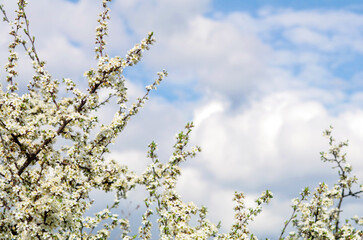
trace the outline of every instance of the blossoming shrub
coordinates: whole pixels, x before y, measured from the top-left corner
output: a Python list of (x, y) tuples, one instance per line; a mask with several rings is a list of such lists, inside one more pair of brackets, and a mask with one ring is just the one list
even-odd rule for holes
[[(347, 219), (345, 221), (341, 221), (340, 215), (342, 211), (342, 206), (343, 200), (349, 197), (360, 197), (363, 192), (363, 186), (360, 184), (360, 189), (356, 186), (358, 180), (356, 176), (351, 176), (352, 166), (346, 160), (346, 154), (342, 152), (342, 148), (348, 145), (347, 141), (336, 144), (335, 140), (332, 136), (332, 126), (323, 133), (329, 140), (329, 153), (321, 152), (321, 160), (325, 162), (329, 162), (333, 164), (333, 168), (338, 169), (339, 180), (330, 190), (325, 183), (320, 183), (312, 194), (307, 187), (302, 191), (299, 198), (293, 199), (293, 212), (289, 220), (285, 222), (285, 226), (279, 239), (363, 239), (363, 230), (355, 228), (353, 224), (363, 226), (363, 217), (353, 216), (351, 220)], [(286, 228), (291, 223), (296, 230), (289, 233), (287, 237), (283, 238)]]
[[(219, 233), (219, 226), (208, 221), (206, 207), (199, 207), (192, 203), (184, 203), (175, 188), (181, 172), (180, 163), (200, 151), (199, 147), (186, 149), (193, 123), (188, 123), (183, 131), (177, 135), (172, 156), (166, 163), (159, 160), (156, 153), (157, 146), (153, 141), (149, 146), (148, 156), (151, 163), (140, 176), (114, 161), (106, 161), (104, 156), (109, 150), (109, 146), (124, 129), (131, 118), (141, 109), (148, 97), (150, 91), (155, 90), (166, 75), (166, 71), (159, 72), (155, 81), (146, 87), (145, 94), (132, 104), (128, 104), (127, 91), (123, 74), (125, 69), (138, 63), (142, 57), (142, 53), (154, 43), (153, 33), (149, 33), (147, 37), (129, 51), (125, 57), (110, 57), (105, 51), (109, 16), (108, 0), (102, 0), (103, 10), (99, 16), (96, 30), (95, 55), (98, 62), (97, 68), (86, 71), (85, 76), (88, 81), (87, 91), (81, 91), (72, 79), (55, 80), (45, 68), (45, 63), (37, 53), (35, 39), (30, 32), (29, 23), (25, 9), (28, 3), (24, 0), (18, 0), (15, 19), (9, 19), (4, 6), (0, 6), (4, 21), (9, 24), (12, 39), (9, 44), (8, 61), (5, 66), (6, 78), (0, 90), (0, 239), (107, 239), (115, 228), (121, 228), (121, 239), (151, 239), (153, 222), (151, 216), (156, 216), (161, 239), (208, 239), (212, 237), (219, 239), (258, 239), (248, 230), (248, 223), (262, 211), (261, 205), (271, 200), (273, 194), (266, 190), (256, 201), (256, 207), (250, 209), (245, 206), (243, 193), (235, 193), (235, 221), (229, 233)], [(307, 201), (310, 193), (307, 189), (301, 194), (301, 198), (294, 200), (293, 215), (286, 223), (281, 235), (280, 239), (355, 239), (362, 236), (362, 231), (356, 229), (348, 222), (341, 223), (339, 219), (342, 200), (349, 196), (357, 197), (363, 192), (351, 190), (358, 180), (354, 177), (350, 177), (351, 166), (346, 164), (344, 155), (340, 156), (340, 150), (345, 144), (334, 146), (330, 137), (332, 160), (322, 153), (322, 160), (335, 163), (339, 170), (340, 182), (330, 190), (322, 183), (313, 194), (310, 202)], [(131, 233), (129, 220), (111, 212), (113, 208), (119, 207), (120, 200), (127, 197), (127, 193), (138, 185), (144, 186), (148, 193), (145, 203), (145, 209), (138, 233)], [(16, 79), (18, 74), (17, 65), (19, 58), (16, 48), (24, 48), (34, 70), (34, 75), (29, 81), (26, 92), (20, 91)], [(90, 192), (95, 189), (116, 193), (114, 204), (92, 216), (86, 212), (94, 202), (89, 197)], [(101, 124), (96, 116), (97, 111), (114, 97), (119, 107), (110, 124)], [(104, 102), (99, 99), (99, 92), (106, 89), (112, 92)], [(290, 222), (297, 230), (284, 237), (285, 231)], [(198, 217), (198, 224), (190, 224), (192, 217)], [(355, 217), (354, 221), (362, 226), (362, 218)], [(338, 207), (332, 208), (334, 202), (338, 200)]]

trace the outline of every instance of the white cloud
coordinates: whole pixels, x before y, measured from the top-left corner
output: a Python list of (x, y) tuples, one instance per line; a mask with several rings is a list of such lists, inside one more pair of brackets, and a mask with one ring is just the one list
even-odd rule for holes
[(107, 155), (107, 159), (112, 160), (114, 160), (119, 163), (119, 164), (128, 166), (129, 170), (134, 171), (139, 174), (143, 173), (143, 172), (146, 168), (146, 167), (149, 163), (146, 159), (146, 152), (134, 150), (130, 149), (132, 150), (120, 151), (114, 150), (109, 154)]
[(28, 13), (32, 32), (38, 38), (40, 49), (45, 42), (50, 41), (49, 37), (61, 34), (68, 39), (72, 41), (88, 47), (93, 47), (89, 50), (93, 50), (95, 32), (95, 28), (97, 25), (97, 19), (102, 7), (101, 3), (96, 3), (90, 0), (83, 0), (76, 4), (71, 3), (67, 1), (59, 0), (51, 1), (42, 0), (34, 2), (30, 2), (28, 6)]
[(208, 200), (211, 193), (215, 187), (214, 188), (209, 180), (202, 176), (203, 172), (202, 170), (197, 168), (185, 167), (182, 172), (182, 174), (178, 182), (177, 187), (181, 194), (183, 200), (190, 201), (194, 202), (200, 205), (209, 202)]
[[(319, 181), (328, 182), (330, 187), (335, 182), (338, 176), (332, 164), (320, 162), (319, 152), (328, 150), (328, 140), (322, 136), (322, 131), (331, 124), (335, 127), (334, 135), (338, 142), (350, 138), (350, 146), (343, 151), (348, 151), (348, 161), (353, 165), (354, 173), (358, 176), (362, 175), (363, 165), (361, 161), (363, 138), (363, 129), (360, 124), (363, 119), (363, 110), (349, 108), (339, 115), (331, 115), (319, 101), (306, 101), (301, 92), (286, 92), (270, 94), (244, 108), (231, 111), (227, 104), (221, 100), (205, 104), (195, 111), (195, 119), (200, 119), (192, 136), (192, 144), (196, 143), (202, 147), (202, 151), (195, 160), (191, 160), (193, 166), (198, 166), (198, 170), (193, 170), (193, 175), (188, 168), (186, 176), (182, 177), (181, 192), (190, 198), (195, 193), (195, 198), (209, 207), (211, 219), (216, 222), (222, 220), (224, 232), (229, 229), (233, 219), (233, 204), (231, 200), (234, 190), (246, 192), (248, 206), (252, 204), (254, 199), (258, 197), (260, 189), (272, 189), (275, 196), (271, 204), (265, 207), (262, 213), (251, 226), (252, 230), (260, 236), (271, 237), (279, 236), (283, 223), (291, 215), (290, 202), (291, 196), (297, 197), (300, 189), (305, 186), (316, 187)], [(345, 204), (349, 211), (348, 215), (353, 213), (352, 208), (359, 202)], [(219, 106), (227, 106), (221, 111)]]
[(83, 73), (89, 69), (93, 62), (93, 58), (92, 54), (87, 54), (78, 47), (73, 45), (62, 35), (51, 35), (42, 47), (39, 52), (40, 56), (44, 59), (47, 59), (48, 67), (48, 71), (55, 74), (57, 78), (70, 78), (87, 81), (83, 77)]
[[(322, 131), (331, 124), (336, 126), (338, 130), (353, 138), (361, 144), (363, 137), (358, 138), (361, 129), (357, 124), (360, 120), (361, 113), (348, 111), (336, 117), (329, 115), (322, 104), (315, 101), (305, 101), (300, 98), (298, 93), (290, 92), (281, 92), (264, 97), (261, 101), (253, 102), (250, 106), (232, 113), (227, 108), (222, 112), (217, 112), (200, 122), (196, 128), (193, 141), (199, 144), (203, 150), (198, 160), (215, 176), (223, 181), (247, 181), (253, 185), (260, 186), (267, 182), (271, 183), (297, 176), (302, 176), (310, 174), (318, 174), (321, 170), (315, 167), (319, 164), (319, 152), (326, 150), (326, 141), (321, 135)], [(204, 115), (203, 109), (195, 113), (195, 119), (199, 119), (199, 112)], [(211, 106), (207, 105), (204, 109), (208, 110)]]
[(275, 239), (279, 237), (283, 228), (284, 222), (291, 216), (292, 210), (290, 207), (292, 201), (275, 196), (272, 200), (268, 205), (262, 205), (262, 212), (257, 216), (253, 222), (251, 222), (250, 227), (251, 232), (255, 233), (261, 240), (268, 237), (271, 239)]
[(154, 31), (158, 35), (160, 34), (167, 35), (171, 33), (182, 32), (184, 31), (189, 19), (199, 15), (208, 10), (209, 6), (210, 0), (193, 1), (194, 0), (177, 0), (173, 1), (163, 0), (144, 1), (140, 0), (131, 1), (125, 0), (115, 2), (115, 8), (126, 21), (130, 28), (130, 30), (142, 36), (149, 31)]
[(341, 32), (348, 32), (352, 31), (359, 32), (359, 27), (363, 26), (363, 17), (359, 14), (343, 10), (316, 10), (312, 9), (299, 11), (288, 9), (276, 9), (270, 8), (265, 11), (261, 11), (260, 17), (267, 19), (267, 21), (271, 23), (271, 25), (284, 27), (286, 28), (298, 26), (305, 26), (310, 27), (324, 31), (331, 30)]
[(161, 42), (156, 46), (157, 58), (155, 59), (147, 58), (147, 63), (154, 67), (159, 65), (165, 64), (167, 68), (177, 76), (173, 80), (183, 84), (196, 84), (198, 88), (204, 91), (209, 90), (218, 90), (218, 92), (238, 99), (243, 95), (247, 95), (260, 89), (276, 88), (280, 86), (282, 80), (272, 76), (274, 68), (268, 66), (272, 52), (269, 46), (262, 43), (256, 36), (249, 34), (245, 34), (229, 22), (223, 22), (199, 16), (189, 20), (187, 30), (170, 35), (160, 36)]
[(197, 109), (194, 111), (198, 113), (194, 118), (194, 122), (197, 126), (201, 124), (202, 124), (202, 122), (210, 117), (214, 114), (216, 114), (222, 112), (225, 107), (224, 105), (225, 105), (224, 103), (215, 101), (215, 102), (206, 103), (209, 105), (203, 107), (202, 109)]
[(345, 51), (348, 49), (362, 53), (363, 49), (362, 38), (363, 40), (362, 33), (360, 30), (363, 25), (363, 17), (359, 14), (343, 10), (332, 10), (320, 11), (308, 10), (302, 11), (284, 10), (280, 11), (268, 11), (261, 16), (265, 25), (275, 29), (279, 28), (283, 30), (285, 37), (296, 44), (307, 44), (323, 51)]

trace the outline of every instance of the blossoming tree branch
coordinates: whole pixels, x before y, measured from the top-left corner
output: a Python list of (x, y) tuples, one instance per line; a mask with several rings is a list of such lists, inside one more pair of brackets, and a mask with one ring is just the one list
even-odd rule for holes
[[(271, 200), (273, 194), (268, 190), (262, 193), (253, 207), (245, 206), (244, 193), (235, 193), (235, 221), (229, 233), (219, 233), (219, 226), (208, 220), (206, 207), (183, 202), (176, 190), (176, 183), (182, 171), (180, 164), (200, 151), (199, 147), (187, 148), (193, 123), (188, 123), (183, 131), (177, 135), (173, 153), (168, 161), (159, 160), (156, 151), (158, 146), (153, 141), (149, 146), (148, 156), (150, 163), (143, 173), (139, 175), (129, 170), (128, 167), (105, 159), (105, 153), (109, 153), (109, 146), (125, 128), (128, 122), (143, 106), (148, 99), (150, 91), (154, 90), (167, 75), (166, 71), (158, 72), (155, 81), (146, 87), (144, 95), (139, 97), (135, 103), (129, 104), (123, 73), (125, 69), (139, 63), (143, 54), (155, 41), (152, 33), (128, 51), (125, 57), (110, 57), (106, 51), (106, 40), (110, 17), (109, 0), (102, 0), (103, 11), (99, 14), (95, 40), (95, 56), (98, 66), (84, 72), (89, 85), (85, 91), (80, 90), (72, 79), (65, 78), (61, 81), (55, 80), (46, 69), (46, 63), (36, 51), (36, 38), (32, 35), (29, 21), (26, 13), (27, 1), (18, 0), (14, 18), (10, 18), (5, 6), (0, 6), (4, 22), (9, 24), (11, 40), (8, 46), (8, 60), (5, 66), (6, 76), (1, 78), (0, 103), (0, 239), (108, 239), (115, 228), (121, 228), (120, 239), (152, 239), (153, 224), (159, 228), (159, 239), (256, 239), (258, 238), (248, 230), (248, 225), (262, 210), (261, 206)], [(349, 220), (341, 220), (342, 202), (349, 197), (360, 197), (363, 191), (362, 186), (358, 187), (358, 179), (351, 175), (352, 168), (346, 161), (346, 156), (340, 152), (347, 144), (342, 142), (336, 145), (330, 129), (325, 132), (331, 147), (328, 153), (322, 153), (322, 160), (333, 164), (338, 170), (338, 182), (331, 188), (321, 182), (312, 194), (308, 188), (304, 189), (300, 197), (293, 200), (292, 215), (284, 224), (279, 239), (361, 239), (363, 231), (357, 227), (363, 226), (363, 219), (356, 216)], [(126, 198), (138, 185), (143, 186), (149, 192), (144, 202), (144, 212), (137, 232), (132, 232), (128, 219), (112, 213), (112, 208), (120, 208), (120, 200)], [(89, 196), (93, 189), (116, 193), (113, 205), (91, 216), (87, 211), (95, 203)], [(26, 87), (19, 89), (18, 76), (19, 47), (25, 50), (24, 57), (31, 62), (34, 72)], [(119, 107), (110, 124), (101, 124), (102, 120), (97, 118), (96, 113), (114, 98)], [(108, 90), (112, 92), (107, 99), (101, 101), (99, 96), (100, 90)], [(156, 216), (158, 221), (152, 221), (150, 216)], [(195, 224), (191, 224), (191, 219), (199, 219)]]

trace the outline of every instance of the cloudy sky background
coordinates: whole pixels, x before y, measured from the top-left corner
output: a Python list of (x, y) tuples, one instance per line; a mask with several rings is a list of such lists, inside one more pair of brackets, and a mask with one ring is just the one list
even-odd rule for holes
[[(277, 238), (285, 220), (291, 215), (290, 202), (306, 186), (315, 187), (320, 182), (334, 183), (337, 175), (328, 164), (320, 163), (319, 152), (327, 150), (327, 140), (322, 137), (322, 131), (331, 125), (335, 127), (334, 135), (341, 140), (349, 139), (348, 158), (357, 177), (363, 180), (363, 4), (356, 0), (349, 1), (327, 0), (316, 1), (258, 0), (243, 1), (201, 0), (149, 0), (115, 0), (111, 5), (111, 19), (107, 50), (111, 56), (122, 56), (152, 30), (157, 40), (140, 65), (126, 71), (131, 100), (143, 94), (145, 85), (150, 84), (156, 77), (156, 72), (167, 68), (169, 76), (139, 114), (134, 118), (112, 148), (113, 152), (109, 156), (139, 172), (149, 163), (146, 158), (147, 146), (154, 139), (159, 145), (159, 157), (165, 161), (169, 158), (176, 133), (183, 129), (186, 122), (194, 121), (196, 126), (193, 132), (190, 146), (199, 145), (203, 151), (195, 158), (183, 164), (183, 173), (178, 188), (184, 200), (208, 206), (211, 218), (216, 224), (220, 219), (224, 230), (228, 229), (233, 219), (233, 191), (245, 191), (250, 204), (264, 189), (270, 189), (275, 197), (251, 226), (258, 236)], [(94, 54), (94, 32), (97, 16), (101, 9), (101, 1), (87, 0), (72, 1), (64, 0), (39, 0), (29, 2), (28, 13), (32, 32), (37, 38), (36, 46), (41, 57), (47, 61), (47, 68), (55, 78), (71, 77), (85, 87), (84, 71), (95, 65)], [(346, 205), (345, 215), (354, 214), (363, 215), (363, 201), (359, 199)], [(8, 38), (6, 34), (8, 27), (4, 22), (1, 26), (0, 51), (6, 53)], [(19, 64), (22, 71), (20, 81), (32, 75), (32, 69), (24, 57)], [(102, 115), (106, 121), (112, 118), (113, 106), (103, 110)], [(0, 54), (0, 62), (3, 66), (8, 58), (6, 54)], [(138, 193), (131, 196), (135, 206)], [(4, 82), (4, 72), (1, 68), (0, 77)], [(96, 193), (95, 198), (105, 199)]]

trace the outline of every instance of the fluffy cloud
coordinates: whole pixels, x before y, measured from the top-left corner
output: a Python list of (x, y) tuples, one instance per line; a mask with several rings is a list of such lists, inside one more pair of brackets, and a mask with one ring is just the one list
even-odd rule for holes
[(202, 146), (204, 150), (201, 154), (200, 160), (207, 169), (217, 177), (224, 181), (231, 180), (243, 181), (249, 184), (258, 186), (262, 183), (279, 181), (293, 177), (310, 173), (318, 174), (322, 170), (316, 167), (319, 163), (319, 152), (327, 150), (327, 142), (321, 135), (322, 131), (330, 125), (336, 126), (338, 136), (337, 139), (344, 140), (348, 138), (352, 139), (352, 144), (348, 151), (353, 151), (351, 161), (359, 169), (362, 165), (356, 156), (360, 155), (359, 145), (363, 143), (363, 135), (360, 123), (363, 117), (362, 110), (354, 108), (348, 109), (338, 115), (331, 115), (319, 101), (307, 101), (301, 97), (301, 92), (285, 92), (279, 92), (266, 96), (244, 108), (231, 111), (227, 103), (210, 101), (210, 104), (195, 110), (195, 117), (197, 124), (194, 141)]
[[(339, 72), (346, 72), (344, 64), (350, 64), (358, 58), (361, 51), (362, 34), (359, 30), (363, 18), (358, 14), (345, 11), (315, 11), (272, 10), (266, 11), (255, 17), (242, 12), (237, 12), (230, 14), (215, 14), (215, 17), (208, 17), (201, 12), (199, 15), (191, 14), (182, 21), (182, 28), (177, 31), (173, 30), (163, 31), (156, 35), (159, 41), (154, 50), (156, 57), (152, 55), (146, 57), (146, 65), (155, 71), (164, 65), (174, 74), (172, 81), (179, 85), (189, 84), (203, 93), (217, 92), (228, 96), (236, 102), (288, 88), (298, 88), (310, 86), (332, 90), (345, 90), (349, 87)], [(153, 23), (158, 21), (152, 19), (150, 21), (151, 28), (158, 28)], [(140, 28), (139, 22), (135, 21), (135, 28)]]
[[(242, 180), (250, 182), (249, 184), (257, 184), (261, 181), (272, 181), (301, 173), (302, 168), (310, 168), (316, 155), (322, 147), (318, 137), (327, 118), (327, 114), (323, 106), (316, 102), (303, 102), (292, 93), (288, 92), (281, 92), (264, 97), (261, 101), (253, 102), (247, 109), (231, 111), (227, 107), (218, 112), (212, 112), (208, 118), (200, 122), (196, 130), (196, 137), (195, 141), (200, 143), (205, 151), (201, 154), (206, 166), (220, 179), (229, 180)], [(196, 119), (199, 119), (199, 111), (203, 115), (204, 110), (196, 110)], [(313, 141), (318, 143), (308, 148), (307, 144)], [(215, 107), (216, 103), (211, 103), (206, 109)], [(295, 160), (289, 159), (294, 156)]]
[(141, 0), (129, 1), (126, 0), (122, 1), (116, 1), (114, 8), (124, 20), (130, 28), (131, 31), (137, 34), (142, 35), (150, 31), (154, 31), (158, 34), (168, 35), (172, 33), (184, 32), (190, 19), (196, 17), (205, 12), (209, 9), (210, 0), (192, 1), (194, 0), (177, 0), (172, 2), (165, 0), (154, 0), (146, 2)]
[(304, 11), (283, 10), (281, 11), (268, 11), (263, 14), (262, 15), (264, 19), (263, 23), (267, 24), (269, 27), (282, 28), (284, 29), (284, 34), (287, 39), (298, 45), (305, 44), (312, 46), (320, 50), (329, 51), (337, 51), (350, 49), (362, 53), (363, 48), (362, 39), (362, 33), (360, 30), (363, 25), (363, 17), (359, 14), (352, 12), (342, 10), (340, 11), (335, 10), (323, 11), (308, 10)]
[[(338, 142), (350, 138), (350, 145), (346, 150), (348, 154), (348, 160), (353, 166), (355, 175), (362, 176), (363, 165), (361, 161), (363, 138), (361, 123), (363, 119), (363, 111), (359, 109), (348, 109), (338, 115), (333, 115), (319, 102), (315, 100), (306, 101), (301, 92), (285, 91), (268, 95), (241, 109), (231, 109), (231, 105), (222, 100), (210, 100), (208, 104), (203, 104), (195, 110), (196, 128), (192, 136), (192, 143), (202, 146), (202, 153), (189, 163), (193, 169), (185, 168), (186, 172), (182, 175), (179, 189), (188, 200), (194, 200), (198, 203), (209, 206), (211, 217), (215, 222), (222, 220), (224, 230), (228, 230), (232, 222), (233, 212), (231, 199), (235, 190), (245, 192), (247, 196), (247, 206), (253, 206), (253, 199), (257, 198), (258, 194), (265, 189), (271, 189), (275, 196), (271, 205), (265, 207), (262, 215), (250, 226), (259, 236), (276, 238), (283, 227), (283, 223), (291, 214), (291, 199), (298, 196), (299, 192), (307, 185), (312, 189), (316, 187), (319, 182), (327, 182), (331, 187), (336, 181), (338, 176), (335, 169), (331, 169), (331, 164), (321, 162), (319, 152), (328, 150), (327, 140), (322, 135), (322, 130), (326, 128), (331, 124), (336, 127), (334, 134)], [(346, 205), (348, 213), (344, 216), (355, 214), (352, 210), (357, 202), (350, 201)]]

